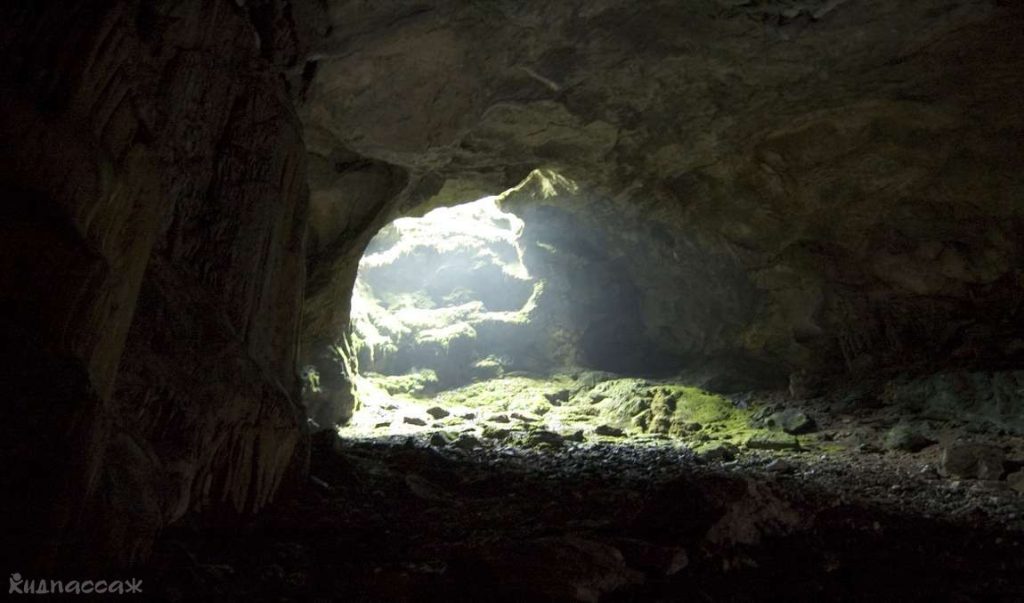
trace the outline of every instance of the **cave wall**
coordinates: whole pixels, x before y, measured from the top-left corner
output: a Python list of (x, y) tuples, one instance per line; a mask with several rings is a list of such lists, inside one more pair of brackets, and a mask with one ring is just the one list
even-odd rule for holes
[[(634, 265), (647, 297), (643, 311), (646, 328), (662, 347), (683, 357), (722, 365), (744, 361), (774, 381), (777, 374), (870, 375), (881, 369), (924, 371), (960, 366), (999, 370), (1020, 365), (1024, 203), (1021, 84), (1024, 11), (1019, 4), (995, 1), (735, 2), (711, 0), (635, 3), (447, 2), (373, 5), (338, 0), (327, 3), (332, 30), (318, 48), (317, 70), (300, 113), (304, 126), (340, 149), (408, 172), (410, 186), (379, 205), (378, 217), (466, 200), (471, 190), (495, 193), (515, 185), (536, 167), (553, 169), (581, 185), (587, 196), (569, 203), (585, 221), (643, 226), (646, 241), (612, 243), (645, 253)], [(307, 308), (306, 325), (344, 327), (345, 313), (323, 304)]]
[(0, 124), (4, 137), (3, 206), (0, 272), (5, 360), (3, 418), (5, 553), (17, 556), (17, 567), (60, 563), (123, 564), (143, 559), (157, 531), (190, 510), (236, 515), (258, 509), (272, 497), (301, 446), (303, 422), (295, 366), (303, 288), (307, 207), (306, 157), (293, 100), (301, 95), (304, 41), (316, 33), (316, 3), (202, 1), (189, 3), (109, 0), (102, 2), (9, 2), (0, 10), (4, 92)]

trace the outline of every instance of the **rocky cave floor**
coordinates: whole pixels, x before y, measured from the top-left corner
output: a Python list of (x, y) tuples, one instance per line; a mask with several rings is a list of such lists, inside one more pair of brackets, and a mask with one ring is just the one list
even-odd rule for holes
[[(686, 423), (673, 436), (609, 424), (582, 430), (536, 416), (515, 411), (512, 402), (488, 415), (460, 410), (432, 422), (413, 417), (408, 405), (394, 404), (392, 422), (362, 436), (322, 432), (314, 436), (310, 482), (248, 525), (216, 529), (193, 522), (166, 533), (153, 557), (151, 582), (164, 599), (283, 600), (318, 598), (349, 601), (822, 601), (1024, 601), (1024, 439), (1007, 430), (970, 423), (923, 420), (886, 404), (851, 406), (835, 400), (790, 401), (780, 393), (757, 401), (728, 400), (749, 414), (751, 426), (774, 425), (742, 435), (744, 443), (710, 425)], [(567, 400), (557, 380), (546, 383), (554, 418), (580, 401), (595, 406), (603, 400), (579, 388)], [(644, 396), (643, 387), (653, 388), (656, 408), (660, 384), (633, 380), (604, 392)], [(812, 418), (791, 438), (771, 420), (794, 415)], [(521, 391), (508, 381), (490, 385), (514, 399)], [(440, 398), (416, 401), (429, 411)], [(687, 404), (681, 399), (674, 414), (676, 420)]]

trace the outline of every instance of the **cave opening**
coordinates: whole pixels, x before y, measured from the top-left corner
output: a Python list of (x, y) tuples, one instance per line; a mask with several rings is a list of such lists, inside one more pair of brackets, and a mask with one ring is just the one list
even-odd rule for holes
[[(524, 224), (516, 215), (502, 210), (498, 196), (489, 196), (464, 204), (431, 210), (421, 217), (401, 217), (382, 228), (370, 242), (361, 258), (351, 300), (351, 324), (344, 365), (356, 395), (358, 410), (348, 425), (349, 433), (415, 431), (453, 411), (427, 407), (431, 400), (472, 384), (541, 369), (536, 334), (531, 325), (538, 320), (538, 299), (543, 293), (544, 282), (532, 276), (525, 265), (521, 243)], [(477, 407), (494, 401), (477, 395)], [(473, 414), (463, 406), (460, 415)]]
[(686, 362), (650, 335), (654, 297), (642, 294), (638, 281), (667, 275), (652, 268), (651, 253), (679, 257), (678, 242), (654, 221), (626, 222), (602, 218), (602, 201), (583, 191), (576, 183), (550, 170), (539, 170), (505, 193), (394, 220), (379, 230), (363, 251), (351, 297), (349, 329), (336, 351), (355, 398), (354, 411), (338, 430), (343, 437), (377, 440), (399, 437), (448, 450), (517, 448), (548, 451), (577, 446), (670, 447), (733, 459), (741, 446), (797, 450), (797, 434), (814, 449), (811, 421), (806, 416), (784, 417), (718, 386), (713, 380), (698, 380)]

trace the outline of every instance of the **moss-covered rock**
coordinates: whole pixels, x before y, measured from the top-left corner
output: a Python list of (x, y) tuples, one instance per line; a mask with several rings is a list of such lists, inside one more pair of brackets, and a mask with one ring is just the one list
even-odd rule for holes
[(396, 395), (425, 396), (436, 393), (438, 382), (437, 374), (431, 369), (425, 369), (407, 374), (395, 376), (369, 375), (380, 387), (389, 394)]

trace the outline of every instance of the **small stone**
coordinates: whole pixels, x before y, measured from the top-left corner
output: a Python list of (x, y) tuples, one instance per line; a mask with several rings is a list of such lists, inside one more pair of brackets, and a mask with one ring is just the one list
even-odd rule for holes
[(1006, 479), (1007, 485), (1012, 489), (1021, 494), (1024, 494), (1024, 470), (1020, 470), (1008, 475)]
[(766, 470), (770, 472), (781, 473), (787, 473), (793, 471), (796, 467), (791, 463), (783, 459), (775, 459), (768, 463), (765, 467)]
[(328, 483), (313, 475), (310, 475), (309, 478), (310, 482), (320, 490), (325, 493), (330, 493), (332, 490), (331, 486)]
[(559, 434), (545, 430), (535, 430), (530, 433), (526, 441), (526, 446), (531, 447), (543, 445), (556, 446), (562, 446), (564, 438)]
[(922, 434), (910, 426), (903, 424), (899, 424), (890, 429), (884, 438), (883, 447), (888, 450), (897, 450), (915, 453), (936, 442)]
[(527, 415), (523, 413), (513, 412), (510, 417), (519, 421), (529, 423), (533, 423), (539, 421), (538, 417)]
[(417, 426), (426, 426), (426, 421), (420, 418), (416, 417), (404, 417), (403, 420), (404, 423)]
[(718, 442), (720, 443), (711, 444), (705, 447), (699, 454), (699, 458), (708, 461), (722, 461), (726, 462), (734, 460), (739, 452), (738, 447), (733, 444), (725, 442)]
[(761, 434), (750, 437), (745, 444), (746, 448), (750, 449), (765, 450), (800, 450), (801, 448), (798, 440), (794, 437), (781, 434)]
[(999, 479), (1003, 471), (1004, 453), (999, 447), (993, 445), (976, 443), (960, 443), (951, 445), (942, 450), (941, 465), (944, 474), (967, 479), (976, 478), (974, 479), (992, 480)]
[(494, 414), (489, 416), (486, 420), (496, 423), (509, 423), (510, 419), (507, 414), (500, 413), (498, 414)]
[(768, 419), (768, 425), (780, 428), (785, 432), (792, 435), (807, 433), (815, 430), (815, 424), (812, 418), (805, 413), (801, 411), (793, 409), (788, 409), (772, 414)]
[(806, 399), (813, 398), (820, 394), (822, 387), (820, 379), (812, 375), (805, 370), (800, 370), (789, 375), (789, 392), (792, 399)]
[(448, 411), (440, 407), (436, 406), (428, 409), (426, 413), (435, 419), (441, 419), (446, 417), (450, 415)]
[(565, 436), (565, 440), (576, 442), (585, 442), (585, 435), (583, 430), (578, 430), (567, 436)]
[(623, 437), (624, 433), (622, 429), (605, 424), (603, 424), (596, 427), (594, 431), (596, 435), (614, 437)]
[(430, 445), (436, 447), (443, 447), (455, 441), (457, 437), (453, 434), (448, 432), (437, 432), (432, 435), (429, 441)]
[(563, 403), (568, 401), (572, 391), (568, 389), (560, 389), (553, 392), (548, 392), (543, 394), (544, 398), (551, 404), (555, 406), (559, 406)]
[(856, 449), (858, 452), (872, 454), (877, 454), (882, 452), (882, 449), (875, 445), (871, 443), (866, 442), (858, 445)]
[(476, 418), (477, 416), (475, 412), (465, 412), (459, 415), (462, 419), (468, 420), (472, 420)]
[(474, 436), (467, 434), (461, 434), (452, 444), (453, 447), (463, 450), (471, 450), (482, 447), (482, 443)]
[(485, 438), (503, 441), (508, 438), (510, 434), (510, 430), (497, 428), (490, 426), (485, 426), (482, 432), (482, 436)]

